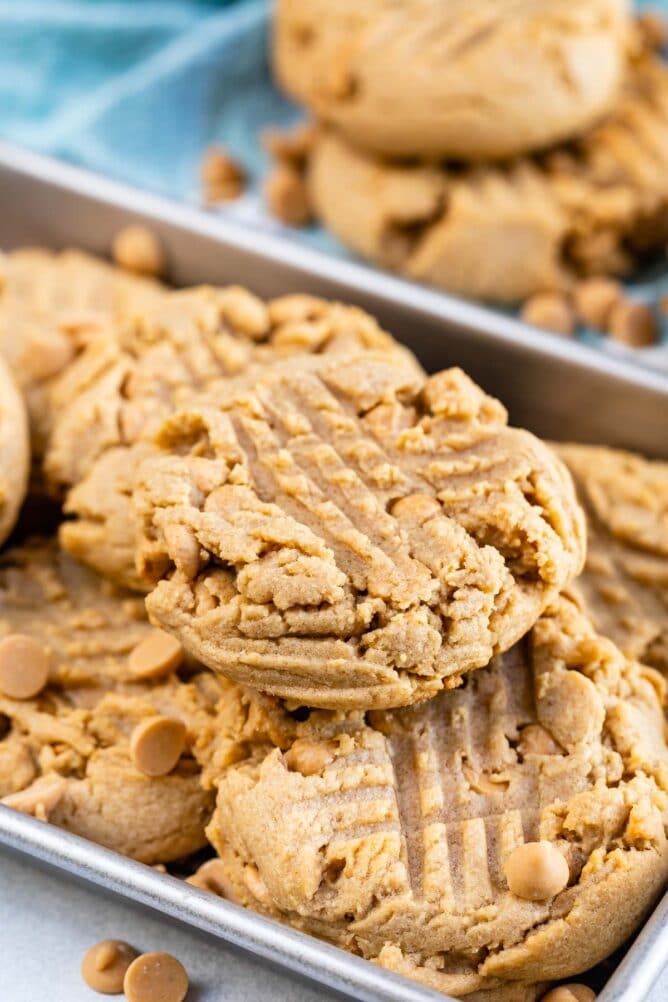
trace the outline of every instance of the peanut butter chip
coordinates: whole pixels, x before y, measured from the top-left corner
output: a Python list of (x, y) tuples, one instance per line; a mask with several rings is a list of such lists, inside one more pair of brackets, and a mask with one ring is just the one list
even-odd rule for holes
[(622, 297), (622, 289), (618, 282), (611, 279), (600, 277), (594, 277), (584, 280), (577, 284), (574, 293), (575, 306), (580, 319), (586, 325), (599, 330), (605, 330), (612, 311)]
[(525, 843), (516, 848), (510, 855), (506, 861), (504, 869), (510, 891), (517, 896), (526, 900), (543, 901), (553, 897), (566, 887), (569, 877), (569, 870), (567, 862), (559, 850), (547, 841)]
[(655, 343), (659, 335), (659, 326), (656, 318), (651, 308), (644, 303), (627, 300), (622, 300), (613, 309), (610, 316), (608, 333), (614, 340), (634, 348), (646, 347)]
[(174, 638), (163, 630), (155, 629), (142, 640), (131, 652), (129, 658), (129, 666), (134, 676), (139, 679), (146, 680), (155, 680), (177, 669), (182, 663), (184, 656), (183, 646)]
[(123, 989), (128, 1002), (184, 1002), (189, 986), (186, 970), (176, 958), (166, 953), (153, 952), (141, 955), (132, 962), (125, 973)]
[(298, 170), (286, 163), (279, 163), (269, 174), (265, 180), (264, 189), (265, 202), (270, 213), (285, 224), (297, 227), (306, 225), (312, 220), (312, 210), (307, 183)]
[(310, 776), (320, 774), (328, 764), (332, 762), (335, 756), (336, 742), (319, 742), (299, 737), (294, 743), (285, 756), (286, 763), (291, 771), (297, 771), (306, 776)]
[(236, 199), (242, 195), (246, 185), (246, 173), (244, 169), (227, 151), (220, 147), (212, 147), (206, 151), (201, 163), (200, 171), (203, 191), (205, 199), (210, 204)]
[(21, 700), (35, 698), (47, 684), (49, 671), (49, 659), (47, 651), (29, 636), (22, 634), (11, 634), (0, 641), (0, 692), (10, 698)]
[(584, 984), (574, 983), (556, 987), (543, 996), (542, 1002), (594, 1002), (596, 996), (593, 990)]
[(225, 866), (221, 859), (215, 858), (204, 862), (191, 877), (186, 878), (186, 882), (199, 889), (207, 891), (223, 898), (234, 899), (234, 891)]
[(185, 747), (186, 727), (181, 721), (161, 716), (155, 716), (148, 718), (137, 725), (131, 734), (130, 749), (133, 762), (137, 769), (151, 777), (165, 776), (175, 767)]
[(164, 267), (164, 254), (158, 237), (147, 227), (140, 225), (130, 225), (119, 231), (113, 241), (112, 248), (112, 255), (115, 262), (120, 268), (133, 273), (156, 277), (162, 274)]
[(118, 940), (103, 940), (90, 948), (83, 957), (81, 968), (81, 972), (83, 979), (92, 990), (104, 994), (120, 994), (123, 990), (124, 977), (129, 966), (138, 955), (138, 951), (126, 942)]
[(573, 309), (565, 297), (557, 293), (541, 293), (535, 295), (526, 301), (521, 312), (521, 317), (524, 322), (538, 328), (565, 336), (572, 336), (575, 330), (575, 317)]
[(410, 522), (422, 523), (433, 517), (442, 514), (441, 506), (437, 500), (429, 495), (413, 494), (400, 499), (393, 504), (391, 514), (399, 520)]

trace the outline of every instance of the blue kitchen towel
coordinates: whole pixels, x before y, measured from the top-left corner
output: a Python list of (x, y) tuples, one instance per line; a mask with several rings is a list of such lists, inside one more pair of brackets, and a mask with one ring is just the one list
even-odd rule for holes
[[(257, 188), (266, 166), (259, 138), (263, 126), (286, 125), (304, 115), (273, 88), (267, 61), (269, 0), (33, 0), (0, 0), (0, 136), (30, 148), (75, 162), (112, 177), (179, 200), (199, 202), (198, 168), (204, 149), (216, 141), (228, 148), (249, 170), (252, 186), (243, 198), (219, 210), (250, 225), (280, 230), (288, 239), (308, 242), (339, 256), (346, 253), (336, 241), (315, 226), (303, 232), (285, 228), (264, 213)], [(668, 273), (662, 266), (654, 276), (633, 286), (638, 296), (652, 298), (668, 292)], [(668, 368), (668, 331), (662, 348), (645, 350), (632, 356)], [(593, 334), (583, 336), (609, 351), (625, 353), (625, 349)], [(637, 6), (668, 7), (668, 0), (643, 0)]]
[(266, 59), (266, 4), (257, 0), (234, 4), (177, 0), (169, 2), (109, 2), (0, 0), (0, 135), (30, 148), (59, 156), (164, 194), (182, 198), (194, 186), (196, 166), (204, 147), (223, 130), (233, 137), (249, 134), (249, 114), (285, 119), (283, 103), (270, 87)]

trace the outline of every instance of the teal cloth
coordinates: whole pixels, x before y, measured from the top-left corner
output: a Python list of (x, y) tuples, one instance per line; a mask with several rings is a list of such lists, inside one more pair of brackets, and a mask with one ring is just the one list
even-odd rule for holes
[[(258, 136), (266, 125), (287, 125), (303, 115), (273, 87), (267, 61), (269, 0), (0, 0), (0, 136), (27, 147), (75, 162), (112, 177), (179, 200), (199, 202), (198, 168), (204, 148), (219, 141), (248, 168), (251, 184), (247, 196), (219, 210), (250, 225), (280, 230), (288, 239), (310, 243), (335, 255), (347, 254), (335, 240), (316, 227), (301, 232), (284, 228), (263, 213), (257, 187), (267, 165)], [(662, 265), (633, 288), (638, 295), (652, 300), (668, 291), (668, 273)], [(668, 368), (668, 330), (662, 347), (634, 353), (632, 357)], [(587, 331), (581, 336), (606, 350), (624, 353), (624, 349)], [(639, 0), (637, 6), (664, 8), (668, 14), (668, 0)]]
[(24, 146), (82, 164), (111, 176), (177, 198), (189, 197), (196, 183), (197, 165), (204, 147), (216, 138), (238, 148), (238, 154), (257, 164), (259, 150), (251, 129), (267, 121), (284, 121), (295, 113), (271, 88), (266, 57), (266, 3), (262, 0), (234, 3), (182, 0), (137, 2), (97, 0), (0, 0), (0, 135)]

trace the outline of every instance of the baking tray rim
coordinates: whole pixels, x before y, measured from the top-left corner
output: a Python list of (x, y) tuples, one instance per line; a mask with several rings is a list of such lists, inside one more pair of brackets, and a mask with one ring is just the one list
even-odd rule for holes
[(136, 902), (232, 944), (311, 981), (339, 992), (348, 998), (371, 1002), (458, 1002), (384, 969), (330, 944), (194, 887), (183, 880), (163, 873), (84, 838), (0, 805), (0, 844)]
[[(668, 397), (668, 375), (605, 355), (586, 345), (552, 336), (492, 310), (381, 272), (362, 264), (338, 259), (294, 241), (158, 196), (94, 174), (90, 171), (19, 148), (0, 140), (0, 173), (5, 169), (38, 183), (67, 190), (73, 196), (86, 197), (107, 206), (169, 225), (264, 260), (269, 267), (287, 252), (291, 265), (313, 278), (331, 280), (355, 293), (365, 293), (478, 333), (506, 345), (530, 351), (547, 359), (561, 359), (631, 386)], [(381, 1002), (426, 1002), (449, 998), (316, 939), (207, 894), (91, 842), (0, 806), (0, 843), (156, 909), (350, 997)], [(668, 961), (668, 891), (640, 932), (598, 997), (598, 1002), (637, 1002), (649, 990)]]
[(484, 305), (470, 302), (355, 261), (337, 258), (322, 251), (253, 225), (244, 223), (113, 180), (81, 167), (35, 153), (0, 139), (0, 170), (8, 169), (39, 182), (68, 189), (72, 194), (88, 197), (124, 211), (152, 218), (271, 262), (276, 262), (287, 252), (291, 265), (315, 278), (347, 286), (353, 291), (380, 297), (423, 314), (435, 316), (458, 327), (482, 333), (489, 339), (541, 355), (548, 359), (563, 360), (642, 388), (668, 394), (668, 373), (606, 354), (589, 345), (540, 330)]

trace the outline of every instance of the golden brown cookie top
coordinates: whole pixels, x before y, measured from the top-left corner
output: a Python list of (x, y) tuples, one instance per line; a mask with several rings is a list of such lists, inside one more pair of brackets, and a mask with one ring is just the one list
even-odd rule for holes
[(382, 265), (462, 295), (504, 302), (521, 302), (536, 293), (571, 287), (576, 278), (599, 274), (626, 275), (649, 255), (661, 253), (668, 236), (665, 207), (668, 200), (668, 114), (668, 71), (662, 58), (643, 50), (631, 59), (622, 96), (609, 116), (569, 144), (542, 155), (519, 157), (497, 165), (477, 164), (462, 169), (430, 164), (385, 162), (369, 157), (334, 131), (324, 133), (315, 146), (310, 169), (311, 195), (321, 221), (348, 245)]
[(78, 250), (66, 250), (56, 254), (40, 248), (22, 248), (2, 256), (0, 284), (0, 355), (4, 356), (28, 402), (34, 444), (40, 450), (50, 429), (52, 415), (45, 395), (49, 384), (76, 356), (87, 344), (102, 335), (132, 309), (159, 296), (161, 287), (155, 283), (128, 274), (97, 258)]
[(466, 161), (513, 156), (569, 139), (582, 133), (611, 108), (618, 97), (624, 72), (630, 7), (626, 0), (534, 0), (522, 3), (458, 0), (405, 0), (400, 5), (387, 0), (340, 0), (334, 6), (326, 0), (279, 0), (274, 16), (273, 55), (278, 80), (288, 93), (332, 125), (358, 147), (380, 156), (447, 158)]
[(50, 404), (59, 415), (51, 437), (44, 467), (54, 486), (65, 487), (79, 483), (96, 459), (112, 447), (149, 439), (176, 403), (217, 380), (226, 379), (293, 355), (344, 354), (366, 348), (396, 351), (408, 364), (417, 365), (412, 356), (379, 328), (375, 321), (361, 310), (309, 296), (291, 295), (266, 302), (240, 286), (223, 288), (203, 287), (172, 292), (139, 308), (118, 323), (108, 336), (96, 339), (50, 388)]
[(27, 419), (24, 403), (10, 371), (4, 361), (0, 351), (0, 547), (9, 535), (15, 523), (26, 492), (30, 466), (30, 452)]
[(138, 552), (139, 569), (157, 584), (147, 602), (153, 620), (176, 637), (202, 662), (245, 684), (309, 705), (360, 707), (402, 705), (430, 696), (508, 647), (528, 630), (549, 600), (580, 570), (584, 549), (583, 521), (566, 471), (533, 435), (507, 426), (505, 409), (456, 368), (426, 378), (387, 357), (368, 353), (353, 359), (278, 368), (254, 384), (230, 385), (168, 418), (156, 439), (163, 454), (140, 467), (135, 500), (142, 536)]
[(668, 463), (647, 459), (635, 454), (605, 447), (559, 444), (555, 448), (573, 476), (588, 521), (588, 549), (584, 572), (569, 588), (600, 631), (614, 640), (627, 654), (668, 673)]
[(430, 969), (444, 991), (493, 987), (497, 978), (529, 982), (567, 977), (603, 959), (639, 923), (668, 871), (665, 829), (668, 787), (668, 762), (656, 673), (626, 659), (612, 643), (598, 635), (572, 602), (559, 597), (523, 641), (482, 669), (468, 675), (464, 684), (418, 706), (364, 714), (298, 709), (242, 689), (225, 703), (218, 730), (218, 807), (208, 835), (219, 849), (235, 894), (259, 909), (393, 967)]

